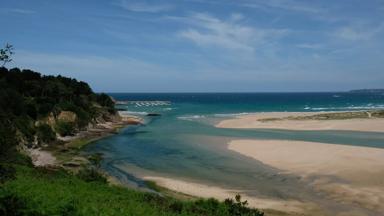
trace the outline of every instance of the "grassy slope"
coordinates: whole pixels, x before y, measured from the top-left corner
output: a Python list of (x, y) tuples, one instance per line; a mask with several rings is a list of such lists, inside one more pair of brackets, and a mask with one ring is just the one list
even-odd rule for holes
[[(86, 182), (61, 170), (55, 171), (39, 168), (33, 168), (26, 166), (16, 166), (17, 173), (14, 180), (7, 181), (4, 185), (0, 185), (0, 214), (7, 207), (3, 205), (13, 206), (11, 209), (16, 209), (24, 215), (131, 215), (218, 215), (222, 216), (227, 215), (231, 215), (229, 206), (215, 200), (182, 201), (169, 197), (161, 197), (154, 194), (140, 192), (121, 187), (111, 186), (103, 183), (95, 182)], [(8, 197), (8, 201), (4, 201), (4, 197), (11, 194), (13, 198)], [(241, 215), (257, 215), (259, 214), (246, 214)], [(14, 215), (9, 212), (5, 215)]]

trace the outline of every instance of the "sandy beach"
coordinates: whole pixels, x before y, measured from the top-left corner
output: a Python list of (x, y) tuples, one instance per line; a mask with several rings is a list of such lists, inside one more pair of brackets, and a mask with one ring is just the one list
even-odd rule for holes
[[(384, 171), (384, 149), (377, 148), (321, 143), (300, 141), (278, 140), (271, 140), (241, 139), (228, 142), (228, 149), (257, 160), (267, 165), (277, 168), (283, 173), (287, 173), (301, 176), (303, 184), (310, 185), (318, 194), (325, 194), (328, 198), (341, 203), (348, 203), (352, 205), (375, 211), (384, 212)], [(279, 113), (263, 113), (241, 116), (235, 119), (225, 120), (216, 125), (217, 127), (228, 128), (254, 128), (298, 130), (344, 130), (357, 131), (384, 132), (384, 118), (378, 118), (348, 119), (338, 120), (302, 120), (280, 119), (295, 116), (309, 116), (317, 113), (307, 113), (281, 112)], [(271, 121), (265, 121), (265, 119), (275, 119)]]
[(228, 148), (239, 153), (258, 160), (266, 164), (280, 169), (284, 172), (292, 173), (300, 176), (319, 192), (324, 192), (331, 198), (337, 201), (344, 202), (349, 202), (373, 210), (384, 210), (383, 201), (384, 203), (384, 149), (364, 147), (297, 141), (277, 140), (234, 140), (229, 143)]
[(309, 116), (323, 113), (325, 112), (268, 112), (264, 113), (258, 113), (247, 115), (242, 115), (235, 118), (222, 121), (215, 126), (225, 128), (245, 128), (268, 129), (275, 129), (298, 130), (342, 130), (355, 131), (378, 132), (384, 132), (384, 118), (360, 118), (337, 120), (290, 120), (286, 119), (270, 121), (264, 121), (264, 119), (277, 118), (284, 118), (294, 116)]

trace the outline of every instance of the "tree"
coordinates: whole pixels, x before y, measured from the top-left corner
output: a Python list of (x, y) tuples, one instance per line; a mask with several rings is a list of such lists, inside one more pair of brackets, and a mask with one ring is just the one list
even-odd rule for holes
[(14, 53), (13, 51), (14, 49), (12, 45), (7, 43), (6, 43), (5, 47), (2, 49), (0, 49), (0, 61), (2, 62), (2, 66), (5, 66), (5, 64), (12, 61), (11, 57)]

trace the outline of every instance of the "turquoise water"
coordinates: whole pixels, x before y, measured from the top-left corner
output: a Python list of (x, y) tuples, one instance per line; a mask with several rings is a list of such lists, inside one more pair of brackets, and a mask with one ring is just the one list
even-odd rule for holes
[[(244, 190), (250, 195), (285, 199), (290, 198), (308, 200), (317, 200), (322, 198), (313, 195), (310, 188), (305, 188), (297, 176), (279, 174), (279, 170), (265, 165), (259, 162), (226, 149), (227, 142), (236, 138), (271, 139), (286, 139), (384, 148), (384, 134), (368, 132), (330, 131), (302, 131), (251, 129), (231, 129), (217, 128), (213, 125), (222, 120), (253, 112), (282, 111), (310, 111), (355, 110), (384, 108), (384, 95), (376, 94), (324, 93), (271, 93), (253, 94), (249, 93), (237, 94), (183, 94), (110, 94), (118, 100), (130, 100), (128, 104), (116, 105), (119, 109), (132, 114), (140, 115), (145, 118), (146, 124), (142, 126), (131, 126), (124, 129), (117, 135), (100, 140), (87, 147), (86, 153), (102, 152), (104, 156), (103, 169), (115, 176), (125, 183), (139, 187), (146, 187), (144, 182), (140, 180), (140, 176), (163, 176), (187, 180), (234, 189)], [(160, 117), (147, 117), (146, 113), (161, 113)]]

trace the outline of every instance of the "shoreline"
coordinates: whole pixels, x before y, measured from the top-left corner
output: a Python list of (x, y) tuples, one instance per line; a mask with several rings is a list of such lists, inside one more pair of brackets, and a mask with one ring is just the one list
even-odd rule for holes
[(116, 114), (118, 118), (113, 120), (101, 123), (97, 123), (93, 126), (72, 136), (57, 138), (64, 144), (60, 145), (56, 145), (53, 147), (49, 147), (34, 149), (28, 149), (26, 150), (31, 157), (32, 161), (35, 166), (58, 166), (68, 170), (73, 171), (88, 163), (88, 159), (80, 154), (81, 149), (91, 143), (115, 134), (121, 129), (130, 125), (135, 125), (142, 124), (143, 120), (137, 116), (127, 115), (123, 115), (119, 112)]
[(239, 193), (243, 199), (248, 201), (249, 206), (260, 209), (267, 214), (273, 216), (284, 215), (288, 216), (301, 215), (305, 216), (325, 215), (319, 207), (314, 203), (308, 202), (304, 202), (297, 200), (286, 200), (267, 198), (260, 198), (253, 196), (246, 195), (246, 191), (223, 188), (206, 184), (198, 183), (192, 181), (176, 179), (170, 177), (150, 176), (143, 176), (142, 178), (147, 181), (155, 182), (159, 186), (167, 190), (197, 198), (214, 198), (223, 201), (228, 198), (233, 198)]
[[(376, 132), (384, 132), (384, 117), (373, 117), (368, 114), (364, 117), (361, 118), (345, 116), (345, 119), (341, 119), (337, 115), (343, 114), (347, 115), (352, 113), (364, 113), (367, 111), (362, 111), (360, 112), (266, 112), (237, 116), (236, 118), (224, 120), (215, 125), (216, 127), (221, 128), (253, 129), (272, 129), (295, 130), (338, 130), (353, 131)], [(330, 119), (321, 119), (321, 115), (329, 115)], [(315, 118), (316, 116), (320, 116), (319, 118)]]

